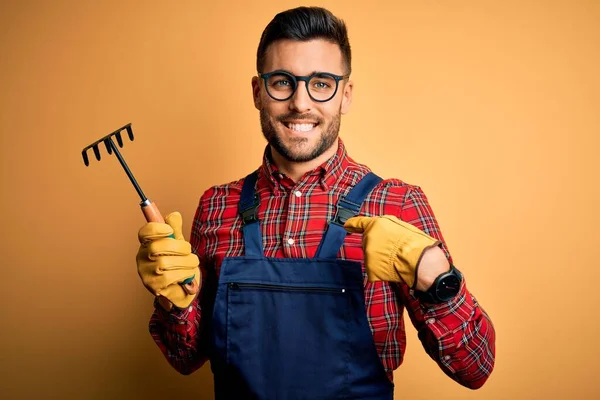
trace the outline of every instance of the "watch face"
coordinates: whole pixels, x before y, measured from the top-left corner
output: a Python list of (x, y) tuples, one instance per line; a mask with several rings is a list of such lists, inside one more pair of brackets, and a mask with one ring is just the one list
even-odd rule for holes
[(436, 290), (436, 294), (439, 299), (443, 301), (447, 301), (451, 299), (457, 295), (459, 291), (460, 287), (460, 281), (458, 277), (454, 275), (448, 275), (439, 281)]

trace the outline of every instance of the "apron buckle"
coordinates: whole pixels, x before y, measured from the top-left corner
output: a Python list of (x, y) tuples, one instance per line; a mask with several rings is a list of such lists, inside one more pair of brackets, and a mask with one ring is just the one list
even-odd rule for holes
[(341, 199), (338, 203), (336, 213), (332, 222), (333, 223), (338, 225), (343, 226), (348, 219), (354, 217), (359, 213), (362, 204), (357, 204), (347, 200), (348, 199)]
[(258, 222), (258, 214), (259, 200), (258, 195), (254, 195), (254, 201), (248, 206), (244, 205), (240, 212), (242, 218), (243, 226), (251, 223)]

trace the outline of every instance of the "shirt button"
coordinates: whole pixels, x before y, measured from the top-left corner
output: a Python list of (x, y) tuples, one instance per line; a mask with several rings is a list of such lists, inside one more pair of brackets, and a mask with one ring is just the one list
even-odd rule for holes
[(287, 242), (289, 245), (293, 245), (294, 243), (294, 239), (290, 238), (287, 240)]
[(301, 197), (302, 193), (299, 191), (295, 191), (294, 194), (296, 197)]
[(193, 306), (189, 306), (188, 311), (191, 312), (193, 311)]
[(444, 360), (446, 361), (450, 360), (451, 356), (450, 355), (446, 355), (445, 357), (444, 355)]
[(426, 320), (426, 324), (431, 324), (435, 322), (435, 319), (434, 318), (430, 318)]

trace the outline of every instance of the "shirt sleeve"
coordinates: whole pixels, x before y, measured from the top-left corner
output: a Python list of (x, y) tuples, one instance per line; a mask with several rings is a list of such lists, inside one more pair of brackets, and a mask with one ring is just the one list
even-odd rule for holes
[[(427, 304), (419, 301), (406, 284), (399, 284), (400, 292), (410, 318), (418, 333), (419, 338), (425, 350), (447, 375), (465, 387), (476, 389), (483, 385), (493, 370), (495, 359), (495, 331), (492, 321), (467, 288), (464, 276), (459, 293), (455, 298), (443, 304)], [(406, 192), (401, 212), (400, 219), (415, 226), (429, 235), (442, 241), (442, 247), (451, 263), (452, 259), (432, 210), (423, 191), (418, 187), (413, 187)]]
[(200, 202), (195, 215), (190, 240), (193, 252), (198, 255), (200, 262), (201, 280), (200, 293), (186, 309), (173, 308), (170, 312), (165, 310), (158, 304), (157, 298), (154, 302), (154, 310), (149, 323), (149, 330), (153, 339), (171, 366), (182, 374), (188, 375), (200, 368), (208, 360), (208, 339), (206, 325), (202, 319), (203, 299), (208, 298), (204, 290), (207, 277), (206, 260), (202, 235), (198, 227), (203, 225), (199, 222), (202, 217), (202, 202)]

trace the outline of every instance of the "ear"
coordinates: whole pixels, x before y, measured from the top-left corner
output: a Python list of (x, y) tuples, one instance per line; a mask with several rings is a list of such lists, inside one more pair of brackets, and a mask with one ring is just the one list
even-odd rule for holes
[(252, 89), (254, 104), (256, 109), (260, 110), (262, 107), (262, 103), (260, 91), (260, 80), (257, 76), (253, 76), (251, 84), (252, 84)]
[(348, 80), (348, 82), (344, 85), (342, 99), (342, 103), (340, 109), (341, 114), (345, 114), (349, 112), (350, 106), (352, 102), (353, 82), (354, 81)]

